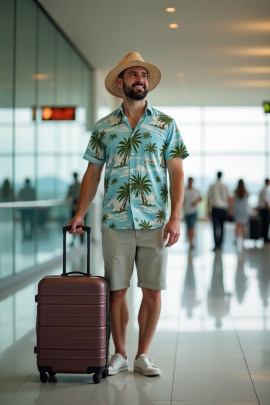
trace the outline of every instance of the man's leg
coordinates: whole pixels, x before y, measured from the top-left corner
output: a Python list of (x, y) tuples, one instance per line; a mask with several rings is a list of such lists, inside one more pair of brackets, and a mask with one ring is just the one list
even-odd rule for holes
[(214, 239), (215, 247), (215, 249), (218, 245), (218, 220), (217, 216), (216, 209), (213, 208), (212, 211), (213, 230)]
[(226, 210), (221, 209), (220, 212), (220, 237), (219, 244), (220, 248), (223, 242), (224, 230), (224, 225), (226, 217)]
[(161, 291), (147, 289), (142, 287), (142, 291), (143, 295), (142, 302), (140, 308), (138, 317), (139, 327), (139, 341), (137, 354), (136, 359), (142, 354), (148, 354), (148, 352), (157, 324), (160, 315), (161, 305)]
[(115, 353), (120, 353), (126, 359), (126, 330), (129, 318), (128, 308), (126, 299), (126, 295), (127, 289), (123, 289), (116, 291), (110, 291), (110, 304), (111, 326), (111, 331), (115, 347)]

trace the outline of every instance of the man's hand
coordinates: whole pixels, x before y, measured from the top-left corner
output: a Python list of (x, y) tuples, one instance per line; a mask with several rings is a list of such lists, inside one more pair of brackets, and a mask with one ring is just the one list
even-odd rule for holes
[(68, 231), (70, 234), (83, 234), (84, 232), (81, 227), (77, 229), (76, 227), (79, 226), (83, 226), (84, 224), (84, 220), (81, 216), (76, 214), (72, 219), (72, 220), (67, 223), (66, 226), (67, 226), (71, 225), (71, 229), (72, 230)]
[(166, 241), (169, 233), (169, 238), (167, 243), (165, 246), (165, 247), (169, 247), (173, 245), (178, 242), (180, 235), (180, 224), (179, 220), (174, 219), (170, 219), (166, 225), (164, 229), (163, 240)]

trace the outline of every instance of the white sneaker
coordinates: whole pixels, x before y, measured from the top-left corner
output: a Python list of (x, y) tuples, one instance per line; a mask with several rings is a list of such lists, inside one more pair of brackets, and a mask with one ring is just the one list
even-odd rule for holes
[(157, 376), (161, 374), (161, 370), (154, 364), (154, 360), (149, 356), (145, 354), (141, 354), (139, 358), (134, 360), (134, 371), (140, 372), (141, 373), (146, 376)]
[(111, 358), (109, 362), (108, 373), (108, 375), (115, 375), (119, 373), (119, 372), (123, 372), (128, 370), (128, 359), (124, 359), (122, 355), (119, 353), (115, 353)]

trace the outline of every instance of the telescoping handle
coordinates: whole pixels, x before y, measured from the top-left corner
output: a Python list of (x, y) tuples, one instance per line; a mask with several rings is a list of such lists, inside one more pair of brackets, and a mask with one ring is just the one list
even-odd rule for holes
[(90, 270), (90, 238), (91, 228), (87, 226), (78, 226), (75, 228), (82, 228), (83, 231), (87, 232), (87, 273), (79, 272), (66, 272), (66, 233), (71, 229), (71, 225), (63, 227), (63, 274), (61, 275), (67, 275), (77, 273), (77, 274), (86, 275), (91, 275)]

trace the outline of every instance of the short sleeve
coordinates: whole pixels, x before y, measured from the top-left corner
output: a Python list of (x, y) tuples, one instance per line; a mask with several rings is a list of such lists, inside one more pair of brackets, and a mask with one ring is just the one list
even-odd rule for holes
[(189, 154), (183, 140), (179, 130), (174, 120), (173, 119), (171, 123), (169, 126), (168, 130), (168, 134), (165, 147), (164, 156), (166, 161), (173, 158), (177, 157), (181, 157), (184, 159), (189, 156)]
[(96, 126), (95, 126), (92, 133), (86, 150), (84, 154), (83, 159), (84, 159), (90, 162), (98, 165), (102, 165), (105, 163), (106, 157), (106, 150), (104, 146), (101, 131), (98, 130)]

